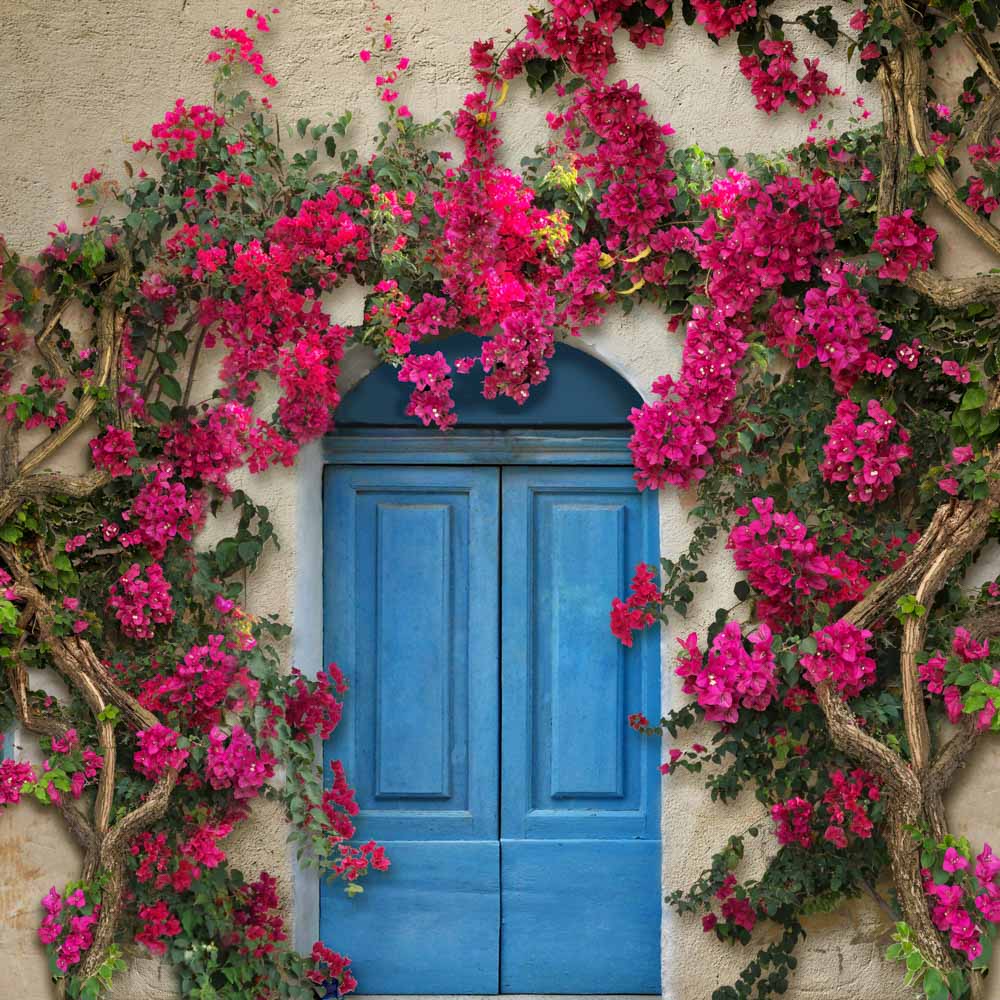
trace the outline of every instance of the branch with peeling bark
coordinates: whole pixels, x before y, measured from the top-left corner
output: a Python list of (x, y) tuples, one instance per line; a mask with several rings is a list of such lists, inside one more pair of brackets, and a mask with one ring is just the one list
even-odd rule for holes
[[(903, 716), (909, 751), (906, 759), (862, 729), (850, 708), (827, 679), (818, 690), (818, 700), (834, 743), (854, 760), (880, 778), (887, 792), (886, 842), (900, 907), (922, 953), (940, 970), (955, 968), (954, 958), (931, 921), (923, 886), (918, 848), (910, 830), (924, 823), (938, 840), (948, 832), (943, 797), (953, 776), (969, 757), (977, 738), (972, 720), (964, 721), (958, 732), (932, 759), (930, 732), (923, 693), (918, 674), (918, 661), (927, 632), (927, 618), (911, 615), (904, 624), (900, 656)], [(907, 561), (890, 575), (875, 583), (863, 599), (843, 617), (860, 627), (872, 627), (890, 615), (900, 597), (911, 594), (928, 609), (952, 575), (985, 540), (994, 514), (1000, 507), (1000, 449), (987, 462), (987, 474), (992, 484), (987, 499), (975, 502), (950, 500), (940, 505)], [(991, 627), (1000, 621), (983, 621), (980, 627)], [(990, 405), (999, 405), (996, 393)]]
[[(28, 674), (18, 655), (30, 636), (50, 664), (85, 703), (93, 717), (103, 761), (89, 817), (65, 797), (57, 804), (64, 823), (84, 852), (83, 879), (88, 882), (102, 876), (101, 914), (94, 931), (93, 943), (81, 962), (79, 973), (85, 979), (95, 974), (103, 964), (115, 935), (126, 888), (125, 878), (130, 843), (142, 830), (165, 815), (177, 780), (177, 771), (167, 769), (138, 807), (115, 819), (115, 791), (118, 749), (114, 726), (105, 709), (116, 706), (124, 723), (135, 730), (149, 729), (160, 721), (127, 692), (99, 658), (90, 643), (81, 636), (59, 634), (51, 602), (37, 585), (26, 554), (11, 544), (0, 543), (0, 558), (13, 578), (12, 590), (24, 602), (19, 624), (23, 634), (7, 669), (16, 715), (25, 730), (50, 739), (65, 736), (68, 728), (60, 718), (40, 712), (32, 702)], [(129, 252), (119, 246), (115, 265), (104, 272), (105, 283), (95, 308), (96, 356), (91, 379), (83, 386), (84, 394), (68, 422), (19, 457), (17, 427), (5, 428), (0, 466), (0, 524), (6, 522), (26, 501), (54, 496), (87, 497), (109, 483), (109, 473), (95, 469), (80, 476), (44, 469), (87, 425), (96, 411), (102, 389), (117, 393), (125, 321), (124, 294), (131, 280), (132, 268)], [(71, 375), (56, 339), (66, 334), (61, 322), (72, 300), (66, 295), (48, 307), (34, 343), (52, 377), (66, 379)], [(38, 542), (33, 555), (41, 568), (52, 571), (51, 554)], [(128, 426), (132, 417), (116, 408), (118, 426)]]
[[(927, 619), (910, 615), (904, 623), (900, 659), (904, 723), (909, 749), (907, 760), (866, 732), (828, 681), (817, 692), (832, 738), (839, 748), (882, 780), (888, 794), (887, 843), (900, 906), (922, 952), (941, 969), (954, 968), (954, 959), (931, 922), (923, 890), (916, 844), (907, 828), (924, 822), (938, 839), (948, 831), (943, 799), (947, 787), (976, 744), (977, 733), (971, 720), (964, 720), (954, 737), (932, 757), (931, 736), (917, 666), (927, 633)], [(879, 216), (899, 214), (913, 155), (925, 158), (929, 186), (946, 210), (991, 251), (1000, 255), (1000, 230), (962, 202), (950, 173), (934, 159), (926, 114), (928, 65), (919, 42), (921, 33), (903, 0), (887, 0), (886, 9), (901, 30), (902, 40), (885, 59), (879, 73), (883, 115), (882, 169), (878, 201)], [(993, 515), (1000, 505), (1000, 493), (995, 482), (987, 499), (977, 503), (949, 501), (939, 507), (910, 557), (899, 569), (870, 587), (864, 599), (844, 617), (860, 627), (871, 627), (892, 615), (899, 597), (911, 594), (928, 609), (949, 577), (985, 539)], [(907, 283), (939, 307), (958, 310), (974, 303), (1000, 303), (1000, 273), (953, 278), (933, 270), (912, 272)], [(987, 79), (1000, 91), (1000, 73), (991, 49), (983, 38), (963, 35)], [(1000, 114), (997, 94), (990, 94), (971, 126), (977, 136), (994, 126)], [(994, 455), (987, 468), (990, 476), (1000, 475), (1000, 455)], [(977, 993), (981, 985), (974, 976), (973, 989)], [(998, 406), (995, 392), (990, 406)]]
[[(0, 484), (0, 524), (4, 523), (26, 500), (61, 493), (74, 497), (84, 497), (104, 486), (110, 477), (98, 469), (81, 476), (38, 471), (85, 427), (97, 409), (99, 391), (115, 387), (126, 316), (120, 300), (132, 277), (131, 256), (123, 249), (119, 251), (120, 260), (100, 295), (95, 320), (97, 351), (92, 377), (84, 387), (84, 395), (68, 421), (35, 446), (16, 463), (5, 463), (4, 479)], [(51, 306), (35, 344), (54, 377), (67, 377), (68, 370), (51, 338), (60, 330), (59, 322), (69, 303), (65, 297)]]
[[(918, 40), (920, 35), (904, 0), (887, 0), (886, 7), (902, 30), (904, 40), (884, 61), (879, 73), (883, 118), (882, 160), (878, 204), (879, 216), (896, 215), (902, 208), (902, 194), (906, 185), (910, 162), (914, 154), (925, 158), (930, 165), (926, 175), (931, 188), (943, 207), (967, 229), (987, 249), (1000, 256), (1000, 230), (964, 203), (949, 172), (937, 163), (929, 138), (927, 115), (928, 66)], [(907, 283), (938, 306), (951, 309), (978, 303), (1000, 303), (1000, 273), (954, 277), (933, 270), (912, 272)], [(962, 37), (996, 92), (987, 94), (965, 137), (967, 142), (984, 142), (993, 134), (1000, 119), (1000, 69), (987, 42), (962, 31)]]
[[(24, 554), (12, 545), (0, 542), (0, 557), (13, 578), (13, 590), (25, 603), (18, 622), (23, 633), (7, 670), (18, 718), (26, 730), (50, 738), (65, 736), (68, 727), (60, 720), (43, 715), (32, 708), (27, 671), (18, 656), (29, 635), (40, 645), (52, 666), (87, 705), (93, 717), (103, 760), (90, 819), (66, 798), (59, 802), (59, 810), (70, 832), (84, 850), (83, 879), (89, 882), (100, 874), (103, 882), (101, 915), (94, 931), (94, 942), (81, 963), (81, 975), (85, 978), (94, 975), (103, 963), (115, 935), (125, 888), (125, 873), (130, 842), (144, 827), (165, 815), (177, 778), (176, 770), (165, 771), (141, 804), (113, 823), (117, 748), (114, 725), (107, 717), (107, 706), (116, 705), (126, 722), (140, 730), (156, 725), (160, 721), (117, 684), (88, 641), (81, 637), (60, 635), (55, 628), (55, 613), (47, 596), (38, 588)], [(48, 553), (36, 545), (36, 555), (43, 566), (48, 560)]]

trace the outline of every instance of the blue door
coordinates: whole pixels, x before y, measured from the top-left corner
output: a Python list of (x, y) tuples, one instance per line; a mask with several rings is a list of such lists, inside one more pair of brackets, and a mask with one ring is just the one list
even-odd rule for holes
[(660, 993), (660, 896), (657, 747), (627, 730), (628, 713), (659, 704), (659, 658), (655, 634), (644, 636), (627, 652), (608, 631), (609, 598), (625, 589), (634, 563), (657, 552), (656, 498), (636, 493), (628, 467), (330, 466), (325, 479), (324, 578), (326, 656), (340, 663), (351, 683), (344, 721), (326, 748), (328, 759), (342, 758), (359, 793), (359, 836), (385, 843), (393, 868), (367, 880), (364, 893), (349, 899), (337, 882), (321, 889), (323, 939), (351, 957), (365, 994)]
[(629, 468), (504, 468), (503, 473), (501, 867), (501, 993), (660, 993), (660, 875), (658, 746), (629, 732), (625, 718), (640, 707), (659, 705), (659, 655), (653, 632), (629, 652), (609, 634), (609, 598), (623, 591), (635, 563), (657, 551), (656, 497), (636, 492)]

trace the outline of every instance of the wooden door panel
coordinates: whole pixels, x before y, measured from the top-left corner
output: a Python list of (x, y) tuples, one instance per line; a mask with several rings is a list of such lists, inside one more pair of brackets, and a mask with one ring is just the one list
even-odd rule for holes
[(533, 468), (503, 469), (501, 906), (501, 984), (503, 991), (522, 993), (660, 993), (659, 746), (630, 732), (626, 720), (629, 712), (659, 706), (659, 653), (656, 632), (641, 636), (628, 651), (609, 634), (608, 613), (611, 597), (625, 591), (635, 563), (657, 552), (656, 497), (637, 493), (628, 468)]
[(324, 887), (321, 896), (322, 937), (351, 957), (366, 993), (494, 993), (498, 987), (499, 909), (498, 786), (498, 469), (333, 467), (325, 481), (325, 653), (343, 668), (350, 684), (344, 719), (326, 748), (327, 760), (341, 759), (358, 791), (360, 838), (384, 842), (393, 867), (367, 880), (364, 894), (349, 899), (339, 884)]

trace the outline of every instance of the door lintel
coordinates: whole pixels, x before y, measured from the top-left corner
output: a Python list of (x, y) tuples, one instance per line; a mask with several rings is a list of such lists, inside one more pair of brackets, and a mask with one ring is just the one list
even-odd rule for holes
[(406, 465), (414, 464), (481, 465), (586, 465), (631, 466), (632, 458), (628, 448), (630, 432), (624, 428), (591, 431), (548, 429), (466, 429), (444, 433), (429, 433), (424, 428), (339, 428), (323, 440), (323, 461), (332, 464)]

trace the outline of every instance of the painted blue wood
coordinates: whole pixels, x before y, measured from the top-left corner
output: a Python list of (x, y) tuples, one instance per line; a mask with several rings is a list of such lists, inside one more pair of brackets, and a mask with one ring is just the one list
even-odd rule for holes
[[(454, 375), (455, 387), (453, 391), (460, 427), (547, 426), (584, 427), (624, 426), (631, 409), (642, 404), (639, 393), (600, 361), (567, 344), (556, 344), (548, 380), (532, 389), (528, 400), (521, 406), (505, 396), (489, 401), (482, 396), (482, 370), (477, 366), (468, 376)], [(345, 396), (337, 412), (337, 426), (362, 425), (413, 427), (419, 425), (417, 418), (404, 416), (412, 386), (398, 382), (398, 369), (382, 364)], [(450, 363), (463, 356), (479, 356), (483, 339), (468, 333), (459, 333), (446, 337), (436, 338), (417, 347), (413, 353), (421, 354), (441, 351)]]
[(660, 927), (661, 921), (660, 846), (658, 841), (506, 840), (502, 841), (502, 923), (501, 993), (660, 994)]
[(407, 428), (343, 428), (323, 441), (324, 460), (341, 464), (407, 465), (415, 463), (473, 465), (633, 465), (628, 445), (630, 432), (622, 430), (581, 431), (524, 429), (508, 430), (454, 431), (447, 434)]
[(660, 993), (658, 745), (637, 738), (626, 726), (628, 713), (659, 704), (659, 658), (656, 632), (640, 636), (632, 650), (624, 650), (607, 629), (610, 597), (625, 592), (635, 562), (655, 557), (657, 549), (656, 496), (636, 492), (627, 468), (504, 468), (502, 483), (503, 535), (501, 854), (501, 990), (518, 993)]
[(338, 661), (351, 683), (344, 719), (326, 748), (327, 760), (342, 759), (358, 791), (360, 836), (383, 842), (393, 863), (390, 872), (369, 878), (365, 894), (350, 899), (337, 884), (321, 889), (321, 930), (324, 940), (351, 956), (366, 993), (496, 993), (499, 961), (498, 730), (498, 470), (494, 468), (342, 467), (328, 468), (324, 488), (324, 648), (327, 659)]
[(321, 939), (350, 957), (363, 994), (494, 994), (498, 992), (500, 898), (499, 885), (499, 844), (495, 840), (470, 842), (387, 842), (392, 864), (390, 871), (367, 878), (364, 893), (348, 899), (339, 883), (323, 884), (320, 891)]
[(358, 788), (360, 836), (385, 842), (394, 866), (368, 880), (365, 893), (350, 900), (336, 883), (320, 890), (321, 931), (326, 942), (351, 955), (365, 993), (659, 993), (660, 917), (657, 746), (630, 733), (624, 720), (629, 712), (658, 705), (659, 659), (655, 634), (641, 635), (632, 651), (624, 651), (608, 632), (609, 597), (625, 592), (634, 562), (657, 554), (656, 498), (636, 493), (628, 466), (518, 467), (422, 466), (389, 464), (328, 467), (324, 481), (325, 655), (340, 662), (352, 683), (345, 719), (327, 747), (327, 759), (342, 758)]

